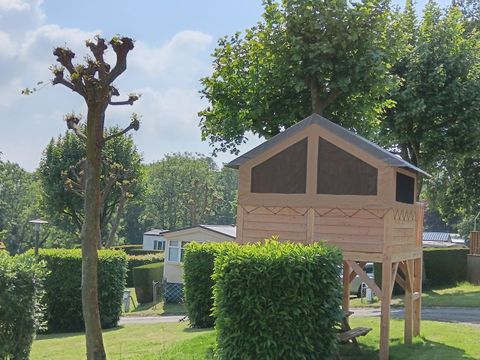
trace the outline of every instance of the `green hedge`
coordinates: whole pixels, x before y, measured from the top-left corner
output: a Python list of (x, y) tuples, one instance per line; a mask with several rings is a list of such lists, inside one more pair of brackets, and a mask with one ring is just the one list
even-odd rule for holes
[(133, 284), (135, 288), (136, 295), (138, 303), (149, 303), (153, 301), (152, 281), (162, 281), (163, 277), (163, 263), (152, 263), (154, 264), (145, 265), (138, 267), (133, 268)]
[[(84, 329), (81, 296), (81, 250), (77, 249), (70, 250), (62, 249), (43, 249), (39, 251), (39, 258), (45, 261), (50, 272), (46, 279), (45, 286), (46, 294), (45, 298), (47, 309), (46, 318), (49, 332), (80, 331)], [(125, 284), (127, 257), (123, 251), (109, 250), (100, 250), (98, 268), (99, 304), (102, 328), (108, 328), (115, 327), (120, 317), (123, 293)]]
[(164, 253), (164, 251), (160, 250), (150, 250), (136, 249), (132, 249), (128, 251), (129, 256), (130, 255), (145, 255), (152, 254), (163, 255)]
[(212, 313), (213, 303), (213, 288), (214, 282), (212, 278), (214, 267), (214, 261), (218, 253), (225, 251), (232, 247), (239, 246), (235, 243), (228, 242), (216, 243), (212, 242), (206, 243), (201, 243), (191, 242), (185, 247), (184, 268), (184, 293), (188, 315), (191, 326), (198, 328), (214, 327), (215, 319)]
[[(455, 285), (458, 282), (466, 281), (467, 273), (467, 259), (468, 249), (460, 248), (429, 248), (423, 249), (424, 273), (424, 286), (431, 287)], [(376, 284), (381, 287), (382, 275), (381, 264), (374, 263), (374, 276)], [(404, 295), (404, 290), (396, 283), (392, 294), (397, 295)]]
[(127, 255), (128, 264), (127, 266), (127, 270), (126, 287), (133, 287), (133, 268), (154, 263), (163, 262), (164, 258), (163, 253), (159, 254), (135, 255)]
[(46, 273), (43, 263), (38, 263), (33, 256), (25, 254), (12, 257), (6, 252), (0, 250), (0, 359), (28, 359), (35, 332), (40, 328), (42, 317), (42, 312), (41, 299), (43, 295), (43, 284)]
[(216, 317), (218, 359), (327, 359), (336, 352), (337, 334), (334, 327), (340, 322), (342, 315), (340, 307), (342, 299), (340, 276), (342, 257), (338, 249), (317, 243), (307, 246), (299, 244), (281, 243), (267, 240), (264, 245), (259, 244), (239, 246), (217, 256), (214, 269), (214, 313)]
[(444, 249), (433, 248), (429, 249), (424, 249), (423, 253), (424, 265), (427, 286), (444, 286), (457, 284), (457, 282), (466, 281), (467, 275), (467, 255), (469, 251), (468, 249), (458, 248), (448, 248)]

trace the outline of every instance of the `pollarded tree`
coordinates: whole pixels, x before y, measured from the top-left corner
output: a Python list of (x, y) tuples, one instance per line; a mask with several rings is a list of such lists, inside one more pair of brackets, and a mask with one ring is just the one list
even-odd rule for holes
[[(87, 41), (86, 45), (93, 54), (93, 58), (87, 57), (84, 64), (74, 64), (75, 53), (66, 47), (55, 48), (53, 53), (57, 58), (59, 65), (51, 67), (54, 76), (52, 84), (61, 84), (79, 95), (83, 98), (87, 106), (87, 111), (85, 131), (79, 126), (80, 118), (74, 115), (66, 118), (67, 127), (86, 143), (86, 154), (84, 166), (85, 177), (84, 192), (84, 210), (85, 216), (81, 233), (82, 249), (82, 306), (85, 325), (87, 358), (98, 360), (106, 358), (103, 342), (98, 303), (98, 291), (97, 270), (98, 256), (97, 247), (101, 238), (100, 226), (101, 210), (101, 190), (100, 185), (102, 165), (102, 153), (106, 142), (116, 138), (132, 130), (139, 130), (139, 121), (136, 115), (132, 115), (131, 123), (124, 129), (109, 135), (105, 135), (105, 112), (109, 105), (132, 105), (140, 96), (131, 93), (126, 101), (113, 101), (112, 97), (119, 96), (119, 92), (113, 83), (127, 69), (127, 55), (134, 47), (133, 39), (126, 37), (114, 37), (108, 43), (102, 38), (97, 36), (94, 41)], [(104, 55), (110, 44), (116, 56), (116, 64), (112, 67), (105, 61)]]
[[(65, 230), (70, 230), (79, 236), (84, 218), (83, 206), (85, 191), (85, 174), (83, 167), (85, 160), (85, 143), (74, 134), (68, 132), (49, 143), (43, 153), (39, 168), (39, 173), (43, 184), (45, 203), (50, 219), (57, 219)], [(136, 148), (132, 137), (128, 135), (122, 135), (114, 141), (106, 143), (102, 156), (101, 197), (101, 221), (102, 245), (106, 247), (113, 245), (120, 222), (124, 218), (126, 206), (131, 198), (139, 193), (138, 180), (141, 170), (141, 157)], [(107, 136), (120, 131), (116, 126), (105, 130)]]
[(379, 112), (392, 104), (382, 95), (396, 84), (396, 78), (388, 72), (399, 51), (397, 37), (388, 0), (362, 0), (358, 1), (338, 0), (284, 0), (280, 2), (273, 0), (265, 0), (263, 20), (242, 34), (221, 38), (214, 52), (213, 72), (211, 76), (202, 79), (203, 89), (201, 93), (211, 104), (199, 113), (201, 120), (202, 136), (220, 149), (236, 151), (237, 146), (243, 142), (247, 131), (269, 138), (313, 112), (326, 116), (350, 128), (366, 133), (378, 118)]

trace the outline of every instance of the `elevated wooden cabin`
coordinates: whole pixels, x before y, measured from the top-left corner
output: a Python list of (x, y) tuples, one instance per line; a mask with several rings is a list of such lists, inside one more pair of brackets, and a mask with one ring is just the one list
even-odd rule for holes
[[(405, 342), (410, 343), (413, 335), (419, 335), (422, 254), (423, 206), (417, 203), (417, 177), (428, 174), (375, 144), (314, 113), (305, 119), (226, 165), (239, 170), (237, 225), (237, 241), (241, 243), (254, 242), (277, 235), (281, 241), (293, 241), (307, 244), (316, 241), (326, 241), (342, 248), (344, 259), (344, 311), (349, 309), (349, 285), (357, 273), (382, 300), (380, 359), (388, 359), (389, 316), (391, 294), (395, 280), (406, 289), (406, 301)], [(366, 262), (382, 263), (382, 287), (378, 287), (362, 270)]]

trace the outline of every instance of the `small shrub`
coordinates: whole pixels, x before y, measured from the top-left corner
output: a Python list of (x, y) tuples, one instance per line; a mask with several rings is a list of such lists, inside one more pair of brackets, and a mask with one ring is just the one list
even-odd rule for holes
[(214, 312), (216, 316), (217, 343), (217, 356), (221, 359), (326, 359), (336, 352), (337, 334), (334, 328), (340, 321), (342, 317), (340, 306), (342, 297), (341, 285), (339, 280), (342, 257), (340, 251), (335, 248), (316, 243), (308, 246), (298, 244), (273, 242), (267, 240), (264, 246), (260, 244), (239, 246), (217, 256), (214, 269)]
[(429, 249), (424, 249), (423, 253), (425, 274), (426, 276), (426, 284), (429, 286), (444, 286), (457, 284), (457, 282), (466, 281), (467, 273), (467, 255), (469, 251), (468, 249), (458, 248), (433, 248)]
[[(70, 250), (62, 249), (41, 249), (39, 253), (39, 258), (45, 261), (49, 272), (45, 284), (46, 295), (45, 300), (47, 309), (46, 316), (49, 332), (81, 331), (85, 329), (82, 312), (81, 289), (81, 269), (82, 263), (81, 250), (77, 249)], [(110, 328), (116, 326), (120, 317), (123, 293), (125, 284), (127, 257), (123, 251), (109, 250), (101, 250), (97, 253), (99, 257), (98, 268), (98, 288), (101, 323), (103, 328)]]
[(160, 255), (164, 254), (164, 251), (162, 250), (151, 250), (135, 249), (131, 249), (127, 251), (129, 255), (142, 255), (155, 254)]
[(148, 303), (153, 301), (153, 290), (152, 281), (161, 281), (163, 278), (163, 263), (152, 263), (154, 264), (145, 265), (138, 267), (133, 268), (133, 282), (135, 289), (137, 300), (140, 303)]
[(46, 275), (46, 271), (43, 263), (38, 263), (34, 257), (30, 255), (20, 255), (12, 257), (6, 252), (0, 250), (0, 359), (28, 359), (35, 332), (41, 327), (42, 312), (41, 299), (43, 295), (43, 282)]
[(191, 242), (186, 247), (184, 262), (184, 292), (187, 310), (190, 323), (193, 327), (200, 328), (205, 328), (214, 327), (215, 319), (212, 313), (213, 303), (213, 288), (214, 282), (212, 279), (215, 257), (221, 252), (238, 245), (235, 243), (228, 242), (216, 243), (212, 242), (204, 243)]
[(127, 255), (128, 264), (127, 266), (127, 270), (126, 287), (133, 287), (133, 268), (141, 266), (164, 261), (163, 253), (159, 254), (135, 255)]

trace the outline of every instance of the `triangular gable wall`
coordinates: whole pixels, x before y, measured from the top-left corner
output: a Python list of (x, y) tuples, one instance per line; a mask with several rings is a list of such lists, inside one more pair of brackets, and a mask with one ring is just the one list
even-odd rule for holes
[[(336, 203), (342, 206), (355, 207), (361, 206), (366, 207), (377, 207), (382, 206), (387, 202), (394, 202), (395, 184), (395, 172), (394, 168), (373, 157), (364, 151), (345, 141), (316, 124), (311, 125), (287, 138), (254, 158), (247, 161), (240, 167), (239, 182), (239, 200), (245, 200), (251, 204), (265, 205), (318, 206), (320, 200), (325, 205)], [(317, 177), (319, 137), (325, 140), (377, 170), (377, 196), (372, 196), (345, 194), (331, 194), (327, 195), (317, 194)], [(267, 193), (266, 191), (254, 193), (255, 187), (252, 188), (252, 169), (268, 161), (288, 148), (307, 138), (308, 152), (306, 166), (306, 190), (304, 194), (298, 193)]]

